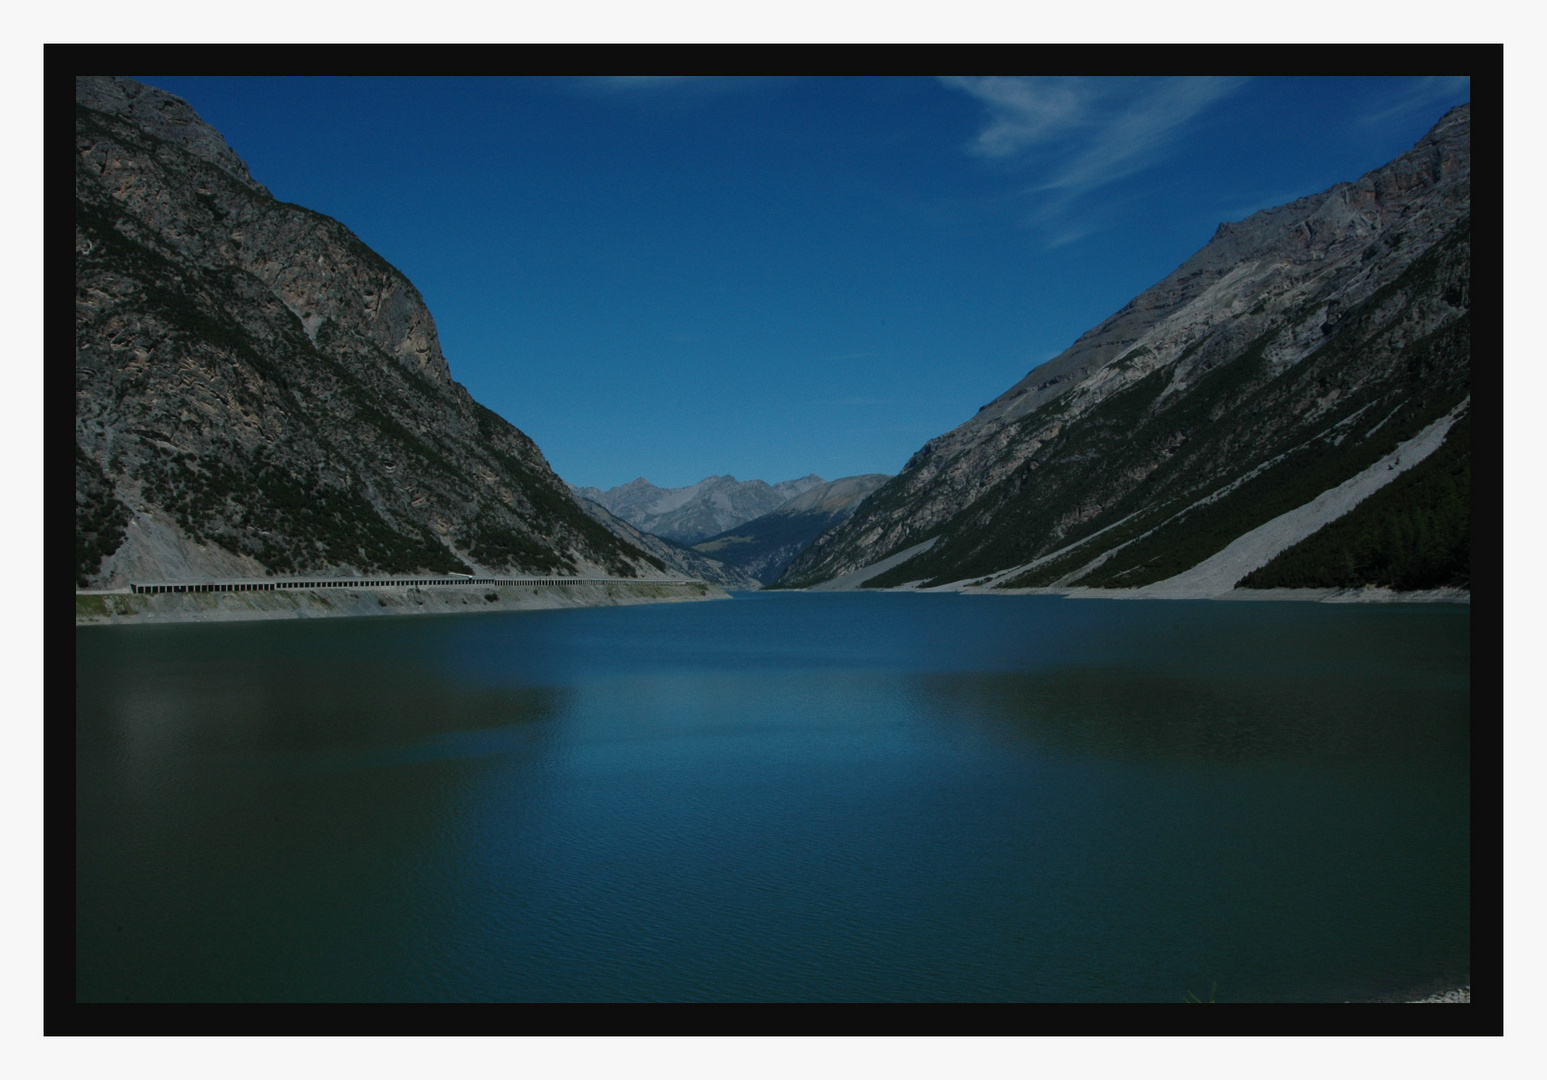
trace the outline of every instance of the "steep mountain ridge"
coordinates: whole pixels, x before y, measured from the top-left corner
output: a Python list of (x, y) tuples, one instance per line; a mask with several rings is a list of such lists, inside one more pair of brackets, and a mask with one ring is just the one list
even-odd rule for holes
[(581, 510), (530, 438), (473, 399), (452, 379), (431, 317), (417, 288), (344, 226), (320, 213), (273, 199), (221, 137), (178, 98), (125, 78), (79, 77), (76, 86), (76, 476), (78, 585), (116, 586), (133, 577), (170, 578), (283, 572), (600, 572), (622, 576), (659, 576), (662, 561), (617, 537)]
[(780, 585), (808, 586), (862, 569), (930, 540), (929, 547), (865, 583), (874, 586), (998, 576), (999, 584), (1143, 585), (1182, 572), (1251, 529), (1342, 482), (1467, 399), (1470, 369), (1470, 105), (1450, 111), (1412, 150), (1360, 179), (1220, 227), (1211, 242), (1163, 280), (981, 409), (976, 417), (925, 445), (843, 525), (819, 537), (790, 567)]
[(761, 480), (738, 481), (732, 475), (715, 475), (683, 488), (658, 488), (643, 477), (606, 491), (591, 487), (573, 489), (578, 496), (599, 504), (635, 527), (681, 544), (691, 545), (777, 509), (790, 499), (826, 482), (812, 473), (806, 477), (770, 484)]

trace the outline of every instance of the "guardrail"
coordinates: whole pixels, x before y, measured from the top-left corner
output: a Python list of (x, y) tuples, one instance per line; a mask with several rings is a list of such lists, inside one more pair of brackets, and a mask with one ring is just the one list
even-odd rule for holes
[(613, 583), (671, 585), (701, 585), (705, 582), (692, 579), (589, 577), (426, 577), (324, 578), (236, 579), (196, 582), (130, 582), (129, 589), (136, 594), (281, 591), (333, 588), (381, 588), (471, 586), (529, 586)]

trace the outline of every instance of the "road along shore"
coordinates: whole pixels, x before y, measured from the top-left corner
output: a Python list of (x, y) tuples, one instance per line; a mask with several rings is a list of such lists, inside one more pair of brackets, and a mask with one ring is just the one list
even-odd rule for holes
[(129, 625), (158, 623), (223, 622), (275, 619), (469, 613), (485, 611), (531, 610), (682, 602), (729, 598), (729, 594), (713, 584), (616, 579), (562, 584), (518, 585), (463, 585), (435, 587), (337, 587), (265, 591), (138, 594), (126, 590), (76, 593), (76, 625)]

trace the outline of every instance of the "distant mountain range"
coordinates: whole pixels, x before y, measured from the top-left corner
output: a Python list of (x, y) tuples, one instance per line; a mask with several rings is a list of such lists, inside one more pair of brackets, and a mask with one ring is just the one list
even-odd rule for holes
[(731, 475), (710, 476), (690, 486), (679, 488), (659, 488), (642, 477), (629, 483), (603, 491), (594, 487), (574, 488), (576, 494), (608, 509), (614, 515), (644, 531), (690, 546), (779, 508), (790, 499), (826, 482), (813, 473), (803, 478), (772, 484), (760, 480), (738, 481)]
[(778, 584), (797, 588), (844, 581), (867, 586), (1144, 587), (1154, 595), (1217, 595), (1235, 587), (1384, 585), (1404, 589), (1470, 585), (1470, 104), (1448, 112), (1412, 150), (1357, 180), (1220, 227), (1211, 241), (1178, 269), (980, 410), (976, 417), (921, 447), (898, 474), (795, 558)]
[(732, 476), (711, 476), (694, 485), (672, 489), (659, 488), (642, 478), (605, 491), (592, 487), (572, 489), (584, 500), (605, 509), (608, 518), (619, 519), (653, 538), (664, 540), (670, 548), (661, 551), (636, 535), (629, 538), (664, 558), (682, 560), (689, 545), (692, 554), (719, 567), (699, 567), (695, 575), (730, 588), (757, 588), (776, 580), (793, 558), (806, 548), (821, 532), (846, 519), (865, 498), (889, 478), (881, 473), (826, 481), (812, 473), (806, 477), (769, 484), (760, 480), (738, 481)]
[(576, 503), (586, 513), (616, 535), (655, 557), (678, 574), (715, 584), (727, 589), (755, 590), (763, 587), (763, 582), (737, 566), (674, 541), (644, 531), (617, 517), (601, 505), (585, 498), (577, 498)]
[(733, 527), (693, 546), (693, 550), (739, 568), (766, 585), (776, 581), (791, 561), (821, 533), (848, 518), (868, 495), (891, 478), (885, 474), (868, 474), (831, 481), (809, 489), (787, 501), (771, 512)]
[(529, 437), (477, 402), (452, 379), (430, 314), (414, 285), (343, 225), (320, 213), (274, 199), (217, 133), (182, 100), (125, 78), (79, 77), (76, 84), (76, 573), (78, 586), (111, 587), (135, 578), (170, 579), (291, 573), (508, 572), (661, 576), (670, 564), (622, 538), (582, 510)]

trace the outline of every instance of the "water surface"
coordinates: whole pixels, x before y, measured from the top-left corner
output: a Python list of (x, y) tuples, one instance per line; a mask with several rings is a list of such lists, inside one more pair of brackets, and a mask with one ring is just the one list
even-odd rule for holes
[(1188, 993), (1239, 1001), (1346, 1001), (1469, 979), (1470, 610), (1460, 606), (1159, 602), (840, 593), (742, 595), (729, 602), (452, 616), (77, 630), (77, 994), (81, 1001), (1180, 1001)]

